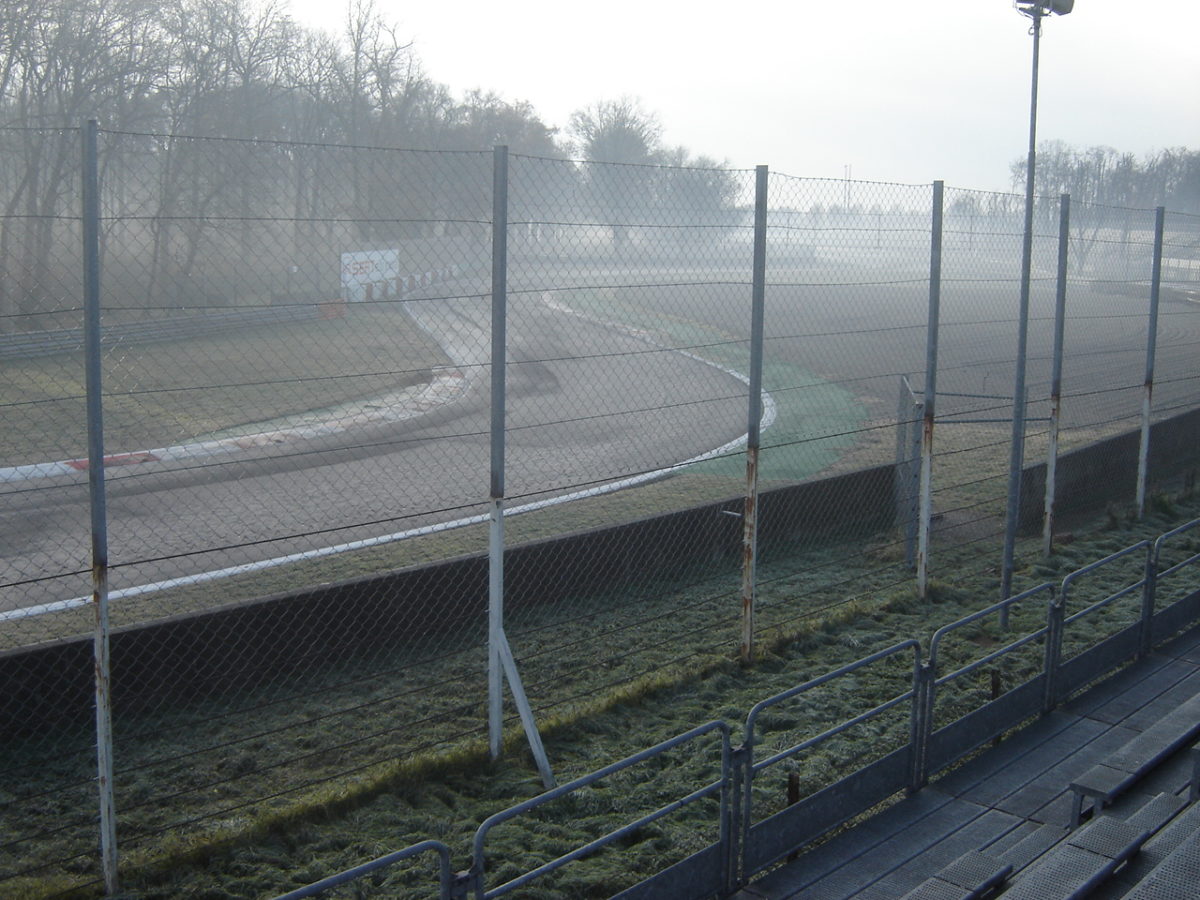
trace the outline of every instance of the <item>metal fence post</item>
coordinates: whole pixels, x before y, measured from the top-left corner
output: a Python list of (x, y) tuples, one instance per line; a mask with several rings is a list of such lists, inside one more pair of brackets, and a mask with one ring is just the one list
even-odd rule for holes
[(86, 406), (88, 455), (90, 521), (92, 554), (94, 629), (95, 700), (101, 862), (106, 892), (114, 895), (118, 890), (115, 804), (113, 786), (113, 748), (110, 664), (107, 518), (104, 464), (101, 350), (99, 190), (97, 136), (97, 121), (88, 119), (82, 130), (82, 228), (85, 323)]
[[(908, 500), (905, 488), (908, 463), (907, 454), (908, 413), (910, 405), (906, 396), (905, 376), (900, 376), (896, 420), (896, 444), (894, 462), (893, 492), (896, 522), (906, 532)], [(906, 551), (906, 563), (911, 565), (912, 559)]]
[(746, 471), (746, 491), (743, 520), (742, 610), (742, 632), (740, 656), (743, 665), (753, 660), (758, 506), (758, 472), (760, 435), (765, 292), (765, 263), (768, 175), (768, 166), (761, 165), (756, 168), (756, 180), (752, 288), (752, 303)]
[(916, 569), (916, 549), (920, 528), (920, 496), (922, 472), (921, 467), (921, 451), (923, 436), (923, 429), (924, 401), (915, 399), (915, 394), (911, 408), (911, 423), (908, 434), (910, 463), (907, 475), (906, 491), (909, 498), (910, 509), (907, 527), (907, 547), (910, 568)]
[(1065, 320), (1065, 308), (1069, 235), (1070, 194), (1061, 194), (1060, 202), (1055, 318), (1049, 424), (1043, 526), (1043, 554), (1048, 557), (1052, 552), (1056, 487), (1056, 475), (1061, 406), (1062, 378)]
[(1145, 512), (1154, 373), (1163, 252), (1165, 209), (1160, 205), (1155, 211), (1155, 226), (1150, 298), (1150, 309), (1148, 327), (1145, 377), (1142, 406), (1142, 415), (1138, 465), (1136, 503), (1139, 519)]
[(926, 368), (920, 455), (920, 488), (917, 563), (917, 591), (922, 600), (927, 596), (929, 543), (932, 517), (932, 462), (936, 388), (942, 256), (944, 181), (934, 181), (933, 187), (931, 233), (929, 302), (928, 311)]
[(905, 565), (911, 569), (915, 564), (916, 520), (917, 511), (915, 478), (918, 474), (917, 459), (919, 455), (920, 438), (915, 426), (921, 404), (915, 402), (908, 376), (901, 376), (897, 412), (897, 427), (893, 490), (896, 507), (896, 519), (901, 531), (905, 552)]
[(504, 617), (504, 524), (503, 520), (505, 461), (505, 415), (507, 224), (507, 146), (496, 146), (493, 153), (493, 226), (492, 230), (491, 365), (490, 478), (488, 695), (489, 748), (492, 760), (500, 756), (503, 737), (503, 670), (501, 652)]
[(507, 280), (508, 184), (508, 147), (496, 146), (493, 155), (493, 208), (491, 344), (491, 503), (489, 527), (489, 586), (488, 701), (489, 749), (492, 760), (500, 757), (503, 741), (503, 686), (506, 679), (544, 786), (549, 789), (555, 785), (555, 780), (504, 629), (504, 568), (505, 538), (504, 533)]

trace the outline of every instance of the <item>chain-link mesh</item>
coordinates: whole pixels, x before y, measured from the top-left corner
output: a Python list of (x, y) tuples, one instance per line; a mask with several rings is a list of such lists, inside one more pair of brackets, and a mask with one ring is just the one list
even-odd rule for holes
[[(105, 132), (100, 133), (103, 401), (117, 829), (122, 858), (134, 863), (301, 815), (456, 751), (481, 752), (486, 731), (490, 495), (498, 398), (492, 397), (493, 153), (420, 151)], [(756, 649), (912, 594), (912, 492), (927, 371), (934, 190), (913, 186), (772, 176), (768, 179), (764, 342), (752, 342), (755, 172), (592, 163), (514, 155), (508, 158), (503, 472), (505, 628), (536, 717), (562, 720), (723, 665), (740, 651), (747, 509), (756, 528)], [(0, 885), (50, 890), (98, 881), (88, 472), (78, 131), (0, 131), (6, 176), (0, 222), (0, 351), (2, 361), (0, 654), (3, 690)], [(1004, 525), (1023, 229), (1020, 197), (949, 189), (944, 198), (933, 452), (931, 572), (995, 569)], [(1113, 460), (1112, 496), (1127, 504), (1135, 489), (1126, 435), (1139, 428), (1145, 397), (1155, 212), (1075, 205), (1070, 216), (1059, 447)], [(1162, 424), (1195, 407), (1200, 218), (1167, 213), (1151, 417)], [(1059, 206), (1048, 198), (1034, 211), (1025, 465), (1046, 460), (1051, 407)], [(746, 505), (749, 386), (756, 364), (763, 375), (756, 508)], [(1029, 478), (1022, 521), (1041, 512), (1038, 478)], [(1151, 477), (1174, 471), (1162, 450)]]

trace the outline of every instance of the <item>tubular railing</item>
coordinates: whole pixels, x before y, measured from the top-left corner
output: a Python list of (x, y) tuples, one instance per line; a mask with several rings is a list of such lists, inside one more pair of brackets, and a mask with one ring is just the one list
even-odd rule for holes
[(462, 895), (455, 892), (455, 879), (451, 869), (449, 848), (442, 842), (434, 840), (426, 840), (400, 850), (382, 856), (368, 862), (336, 874), (281, 896), (277, 900), (298, 900), (319, 895), (325, 892), (427, 852), (435, 852), (438, 858), (439, 899)]
[[(1163, 534), (1154, 541), (1145, 540), (1068, 574), (1058, 586), (1044, 583), (939, 628), (931, 637), (927, 661), (922, 662), (919, 641), (903, 641), (758, 702), (749, 712), (743, 730), (743, 745), (732, 748), (728, 723), (712, 721), (487, 818), (475, 833), (471, 869), (451, 877), (448, 850), (439, 841), (424, 841), (277, 898), (281, 900), (313, 896), (423, 852), (436, 851), (441, 859), (438, 898), (488, 900), (508, 894), (626, 837), (641, 828), (703, 799), (719, 797), (718, 841), (617, 895), (623, 900), (646, 897), (694, 898), (729, 894), (760, 871), (899, 791), (918, 791), (935, 773), (1026, 720), (1053, 708), (1083, 686), (1158, 645), (1200, 618), (1200, 583), (1192, 586), (1173, 602), (1158, 610), (1154, 595), (1160, 580), (1200, 564), (1200, 552), (1195, 552), (1159, 571), (1167, 544), (1200, 528), (1200, 518)], [(492, 829), (626, 769), (716, 732), (721, 738), (721, 777), (580, 847), (492, 888), (485, 887), (486, 838)], [(906, 744), (779, 812), (755, 823), (753, 785), (760, 773), (905, 704), (909, 704), (909, 739)], [(910, 688), (814, 735), (756, 761), (754, 757), (759, 720), (767, 710), (864, 668), (912, 653), (912, 678)], [(1039, 672), (941, 727), (937, 727), (936, 701), (951, 685), (1038, 644), (1044, 644)], [(951, 634), (994, 617), (1005, 622), (1016, 608), (1035, 602), (1046, 602), (1045, 622), (950, 672), (937, 674), (945, 642)], [(1137, 620), (1064, 661), (1062, 644), (1066, 627), (1102, 611), (1139, 590), (1143, 592)], [(1079, 580), (1139, 555), (1145, 554), (1145, 574), (1067, 616), (1066, 603)]]
[(1147, 634), (1148, 647), (1158, 644), (1199, 616), (1200, 612), (1197, 607), (1200, 597), (1196, 591), (1184, 591), (1184, 597), (1177, 602), (1168, 605), (1160, 611), (1156, 611), (1155, 604), (1158, 599), (1158, 587), (1164, 580), (1200, 562), (1200, 552), (1195, 552), (1165, 569), (1161, 568), (1163, 552), (1169, 542), (1200, 528), (1200, 520), (1194, 520), (1158, 536), (1154, 544), (1149, 577), (1150, 610), (1151, 624)]
[(1011, 612), (1022, 604), (1045, 598), (1048, 605), (1054, 602), (1055, 589), (1052, 584), (1044, 583), (972, 614), (937, 630), (930, 641), (929, 658), (922, 672), (925, 698), (921, 721), (923, 727), (919, 750), (919, 785), (926, 783), (928, 777), (1037, 712), (1037, 704), (1045, 677), (1045, 667), (1037, 675), (938, 730), (936, 712), (938, 693), (948, 686), (1046, 638), (1050, 627), (1044, 625), (951, 672), (938, 676), (938, 667), (942, 643), (952, 634), (968, 626), (996, 617), (1000, 622), (1011, 621)]
[[(1152, 542), (1146, 539), (1068, 574), (1062, 581), (1056, 602), (1051, 605), (1049, 623), (1056, 638), (1047, 645), (1045, 709), (1052, 708), (1078, 688), (1141, 652), (1140, 636), (1149, 626), (1152, 599), (1148, 595), (1148, 589), (1153, 580), (1149, 574), (1152, 563)], [(1118, 601), (1139, 591), (1142, 597), (1137, 620), (1106, 639), (1080, 651), (1068, 659), (1063, 659), (1063, 646), (1070, 626), (1114, 606)], [(1145, 560), (1141, 577), (1067, 615), (1074, 585), (1086, 576), (1114, 566), (1141, 553)]]
[[(784, 846), (779, 837), (801, 827), (815, 831), (814, 837), (843, 823), (854, 815), (884, 799), (896, 789), (871, 787), (892, 782), (898, 772), (908, 774), (907, 786), (914, 781), (920, 705), (917, 701), (920, 666), (920, 645), (911, 638), (759, 702), (750, 711), (745, 725), (743, 746), (744, 784), (742, 827), (744, 865), (747, 875), (768, 865), (787, 855), (795, 846)], [(753, 787), (755, 778), (764, 770), (814, 747), (851, 728), (869, 721), (905, 703), (910, 704), (910, 739), (907, 746), (894, 751), (838, 783), (851, 789), (837, 792), (827, 789), (756, 824), (753, 820)], [(863, 668), (911, 651), (913, 658), (913, 680), (910, 689), (818, 734), (759, 761), (754, 761), (755, 731), (759, 717), (768, 709)], [(853, 796), (854, 802), (847, 802), (848, 796)], [(878, 777), (885, 772), (891, 777)]]
[[(696, 897), (711, 893), (714, 881), (731, 887), (727, 852), (731, 833), (732, 804), (731, 750), (730, 727), (726, 722), (712, 721), (624, 759), (489, 817), (478, 827), (473, 842), (473, 864), (468, 876), (471, 893), (479, 900), (503, 896), (575, 860), (581, 859), (635, 832), (639, 829), (698, 801), (716, 795), (720, 800), (720, 837), (713, 852), (702, 851), (677, 865), (671, 879), (673, 896), (690, 896), (682, 892), (684, 884), (698, 881), (702, 886)], [(590, 842), (489, 890), (484, 883), (486, 860), (486, 839), (491, 830), (502, 824), (598, 782), (604, 778), (715, 732), (721, 736), (721, 778)]]

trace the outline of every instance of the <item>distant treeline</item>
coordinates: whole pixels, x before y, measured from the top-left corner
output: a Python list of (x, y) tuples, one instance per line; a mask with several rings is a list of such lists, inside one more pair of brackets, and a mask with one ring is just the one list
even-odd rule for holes
[[(1139, 159), (1133, 154), (1102, 146), (1075, 148), (1058, 140), (1039, 144), (1036, 156), (1035, 192), (1052, 198), (1067, 192), (1075, 202), (1139, 209), (1163, 206), (1175, 211), (1200, 214), (1200, 150), (1176, 148), (1157, 151)], [(1011, 163), (1011, 178), (1015, 189), (1024, 190), (1027, 160), (1021, 159)]]
[[(338, 35), (302, 28), (277, 4), (252, 0), (187, 0), (168, 4), (134, 0), (9, 0), (0, 11), (0, 331), (70, 325), (69, 317), (52, 315), (79, 305), (79, 125), (89, 118), (99, 122), (106, 286), (116, 304), (146, 309), (275, 302), (284, 297), (327, 299), (337, 287), (337, 257), (341, 251), (409, 243), (413, 267), (426, 264), (416, 243), (438, 239), (437, 261), (460, 263), (481, 240), (491, 213), (491, 147), (503, 144), (529, 160), (514, 178), (511, 200), (528, 236), (553, 237), (553, 222), (595, 222), (610, 249), (631, 240), (630, 224), (733, 223), (740, 183), (714, 161), (660, 143), (661, 124), (630, 98), (593, 103), (574, 114), (564, 135), (543, 122), (530, 104), (478, 89), (458, 97), (425, 74), (407, 39), (368, 2), (352, 1)], [(580, 166), (571, 157), (618, 165)]]

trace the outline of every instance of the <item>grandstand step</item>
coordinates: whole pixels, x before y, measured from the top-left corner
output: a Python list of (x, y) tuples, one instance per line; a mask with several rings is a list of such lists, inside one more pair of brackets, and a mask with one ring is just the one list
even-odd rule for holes
[(1073, 796), (1071, 819), (1072, 828), (1080, 824), (1085, 800), (1090, 799), (1094, 811), (1112, 803), (1119, 796), (1149, 774), (1160, 764), (1200, 735), (1200, 694), (1195, 694), (1163, 715), (1155, 723), (1138, 734), (1075, 780), (1069, 786)]
[(1197, 896), (1197, 886), (1200, 882), (1200, 831), (1194, 831), (1181, 843), (1129, 892), (1124, 895), (1123, 900), (1188, 900)]
[(1036, 828), (1011, 847), (1000, 854), (1001, 861), (1012, 864), (1015, 871), (1019, 872), (1027, 867), (1069, 835), (1068, 829), (1057, 825), (1047, 824)]
[(1098, 818), (1070, 834), (1035, 864), (1023, 871), (1004, 895), (1007, 900), (1042, 900), (1049, 896), (1070, 900), (1085, 897), (1134, 856), (1149, 837), (1148, 831), (1106, 816)]
[(1121, 897), (1154, 869), (1179, 843), (1178, 837), (1174, 840), (1167, 839), (1167, 835), (1176, 822), (1184, 817), (1175, 818), (1187, 806), (1182, 797), (1169, 793), (1162, 793), (1152, 798), (1125, 819), (1127, 823), (1137, 828), (1149, 831), (1153, 834), (1136, 856), (1095, 893), (1095, 900), (1116, 900)]
[(904, 896), (903, 900), (977, 900), (988, 895), (1001, 885), (1013, 870), (1012, 865), (1003, 863), (995, 857), (985, 852), (975, 850), (964, 854)]
[(1125, 820), (1129, 824), (1154, 834), (1160, 831), (1186, 804), (1184, 799), (1176, 795), (1163, 792), (1153, 798)]

